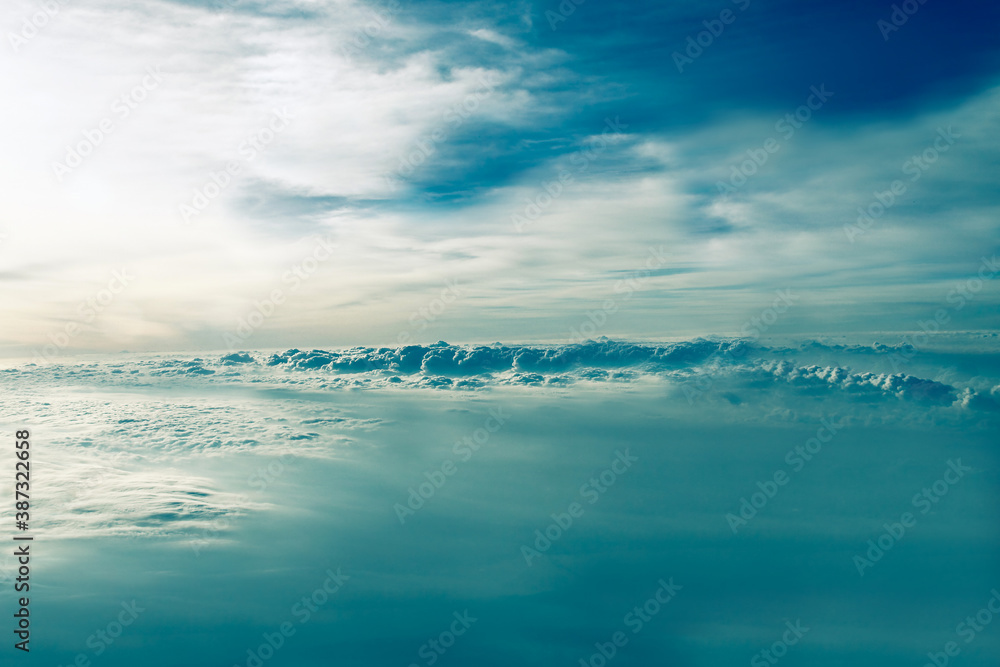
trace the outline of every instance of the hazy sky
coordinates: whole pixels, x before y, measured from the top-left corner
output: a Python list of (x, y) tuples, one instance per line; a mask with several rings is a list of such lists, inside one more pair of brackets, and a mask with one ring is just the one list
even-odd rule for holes
[[(891, 3), (740, 0), (717, 2), (362, 2), (327, 0), (199, 2), (78, 0), (9, 2), (0, 9), (4, 144), (0, 156), (0, 278), (3, 282), (2, 354), (104, 350), (208, 349), (427, 342), (570, 340), (583, 323), (597, 320), (595, 335), (650, 338), (735, 333), (775, 302), (775, 290), (791, 290), (795, 303), (771, 327), (771, 332), (908, 331), (946, 307), (949, 329), (996, 328), (998, 298), (988, 261), (998, 252), (999, 8), (988, 2), (913, 1), (895, 14)], [(957, 308), (953, 290), (981, 272), (982, 278)], [(876, 214), (858, 225), (859, 206)]]

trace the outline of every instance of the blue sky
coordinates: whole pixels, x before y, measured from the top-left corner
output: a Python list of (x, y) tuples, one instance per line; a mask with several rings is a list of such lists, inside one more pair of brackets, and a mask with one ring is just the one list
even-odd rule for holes
[[(736, 333), (782, 291), (792, 289), (798, 300), (771, 328), (772, 333), (908, 331), (946, 307), (951, 330), (996, 328), (997, 298), (991, 275), (957, 310), (948, 296), (989, 264), (997, 249), (998, 8), (988, 3), (928, 1), (899, 5), (860, 2), (572, 3), (237, 1), (224, 3), (143, 1), (43, 4), (15, 1), (0, 10), (5, 35), (0, 83), (14, 102), (0, 110), (10, 139), (0, 162), (5, 188), (0, 259), (11, 323), (0, 343), (6, 356), (31, 355), (50, 343), (62, 354), (80, 351), (210, 349), (281, 346), (567, 340), (598, 311), (606, 313), (599, 335), (650, 339)], [(858, 231), (858, 207), (878, 212), (880, 195), (887, 208)]]

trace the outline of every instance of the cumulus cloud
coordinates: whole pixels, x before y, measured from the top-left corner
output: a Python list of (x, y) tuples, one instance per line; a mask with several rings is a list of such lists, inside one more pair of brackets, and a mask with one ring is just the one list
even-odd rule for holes
[[(28, 366), (6, 371), (25, 378), (28, 384), (91, 380), (110, 387), (126, 387), (138, 384), (228, 388), (252, 386), (265, 398), (284, 388), (294, 391), (437, 389), (482, 392), (506, 386), (539, 387), (594, 386), (610, 384), (642, 385), (738, 405), (769, 400), (769, 396), (829, 397), (850, 405), (902, 405), (964, 408), (975, 412), (996, 410), (997, 361), (975, 336), (936, 338), (932, 347), (917, 349), (909, 343), (862, 343), (808, 340), (789, 345), (784, 342), (731, 338), (652, 343), (603, 339), (560, 345), (453, 345), (443, 342), (427, 345), (299, 350), (265, 353), (242, 351), (214, 357), (179, 358), (172, 356), (103, 364)], [(116, 421), (123, 425), (111, 429), (110, 433), (142, 433), (146, 450), (163, 452), (271, 451), (289, 441), (301, 440), (298, 451), (310, 455), (322, 451), (329, 438), (351, 443), (352, 433), (378, 424), (346, 414), (303, 417), (302, 425), (320, 424), (331, 428), (311, 435), (289, 421), (264, 422), (250, 410), (244, 414), (246, 428), (233, 429), (234, 407), (179, 402), (165, 412), (158, 405), (115, 407)], [(196, 426), (212, 436), (191, 441), (188, 429)], [(192, 426), (178, 429), (173, 422), (182, 413)], [(900, 353), (907, 354), (907, 370), (898, 370)], [(102, 446), (113, 447), (118, 437), (113, 437)]]
[(314, 350), (305, 352), (296, 349), (270, 355), (265, 364), (299, 369), (320, 369), (352, 372), (382, 370), (403, 373), (417, 373), (461, 376), (512, 371), (550, 373), (572, 369), (609, 367), (616, 368), (643, 366), (651, 369), (673, 367), (701, 362), (714, 355), (731, 354), (744, 348), (744, 341), (717, 341), (701, 340), (660, 346), (639, 344), (605, 339), (577, 344), (554, 346), (454, 346), (443, 343), (427, 346), (414, 345), (397, 348), (357, 348), (343, 352)]

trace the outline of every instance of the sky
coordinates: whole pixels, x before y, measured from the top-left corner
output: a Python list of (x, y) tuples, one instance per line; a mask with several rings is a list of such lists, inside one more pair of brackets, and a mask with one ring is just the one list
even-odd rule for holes
[[(1000, 6), (964, 0), (471, 1), (406, 0), (8, 0), (0, 5), (0, 282), (0, 412), (29, 433), (41, 485), (30, 509), (37, 542), (36, 658), (47, 664), (247, 665), (261, 641), (334, 571), (349, 574), (346, 587), (265, 665), (432, 665), (423, 649), (464, 611), (481, 619), (444, 659), (460, 665), (601, 664), (594, 653), (665, 580), (683, 585), (676, 600), (617, 656), (615, 666), (752, 664), (794, 622), (812, 628), (787, 665), (912, 665), (955, 641), (957, 624), (986, 605), (1000, 581), (995, 511), (1000, 479), (995, 441), (1000, 404), (1000, 194)], [(105, 654), (89, 643), (132, 600), (144, 613)], [(961, 648), (967, 667), (998, 664), (997, 622)], [(576, 502), (585, 510), (549, 547), (536, 540)], [(0, 584), (10, 583), (16, 563), (0, 554)], [(585, 490), (608, 469), (616, 475), (598, 495)], [(911, 511), (905, 540), (892, 534)], [(935, 492), (926, 513), (914, 498)]]
[(746, 335), (747, 324), (785, 298), (780, 317), (765, 319), (769, 334), (912, 332), (945, 309), (945, 330), (989, 330), (997, 327), (997, 174), (1000, 8), (983, 2), (825, 3), (742, 0), (719, 2), (365, 2), (335, 1), (10, 1), (0, 9), (4, 144), (1, 154), (0, 269), (4, 326), (0, 328), (0, 355), (49, 359), (84, 352), (267, 349), (285, 347), (487, 342), (566, 342), (593, 336), (662, 340), (707, 335)]

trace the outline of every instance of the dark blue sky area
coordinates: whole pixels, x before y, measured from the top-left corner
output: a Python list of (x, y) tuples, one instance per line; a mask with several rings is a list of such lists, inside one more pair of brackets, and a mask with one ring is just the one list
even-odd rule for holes
[[(941, 96), (970, 94), (996, 71), (1000, 9), (995, 3), (929, 0), (885, 41), (876, 22), (892, 15), (891, 3), (864, 2), (814, 3), (753, 0), (744, 12), (734, 2), (702, 3), (679, 12), (677, 5), (653, 6), (619, 2), (586, 2), (553, 32), (544, 18), (535, 24), (534, 44), (562, 49), (574, 55), (576, 70), (585, 75), (597, 76), (629, 85), (637, 109), (654, 110), (666, 101), (674, 110), (685, 109), (685, 114), (649, 114), (669, 128), (679, 121), (691, 122), (722, 109), (781, 107), (800, 104), (803, 89), (821, 82), (836, 84), (841, 95), (834, 113), (892, 113), (936, 101)], [(703, 21), (715, 19), (723, 9), (731, 9), (737, 17), (694, 62), (686, 65), (683, 74), (678, 72), (671, 53), (684, 50), (688, 37), (704, 30)]]
[[(533, 166), (577, 149), (573, 140), (599, 132), (605, 117), (619, 115), (630, 124), (630, 131), (674, 137), (705, 128), (724, 117), (742, 113), (787, 114), (807, 100), (810, 86), (824, 84), (835, 93), (834, 102), (823, 109), (823, 123), (848, 125), (901, 120), (934, 108), (947, 108), (988, 86), (998, 68), (1000, 9), (995, 4), (975, 1), (913, 0), (918, 10), (885, 40), (877, 22), (892, 17), (893, 3), (860, 2), (806, 3), (781, 0), (744, 0), (708, 3), (646, 3), (587, 0), (552, 28), (546, 12), (559, 12), (560, 3), (484, 5), (465, 3), (434, 3), (404, 8), (409, 17), (474, 29), (485, 20), (526, 43), (531, 54), (555, 49), (567, 55), (546, 65), (541, 72), (555, 77), (531, 92), (550, 101), (555, 111), (513, 131), (474, 117), (441, 148), (440, 157), (411, 180), (427, 198), (438, 201), (452, 199), (516, 179)], [(434, 46), (454, 52), (453, 62), (469, 66), (510, 67), (512, 53), (491, 43), (457, 37)], [(725, 9), (736, 18), (680, 73), (672, 53), (686, 51), (687, 38), (705, 30), (703, 22), (716, 20)], [(515, 63), (529, 71), (533, 64), (528, 60)]]

